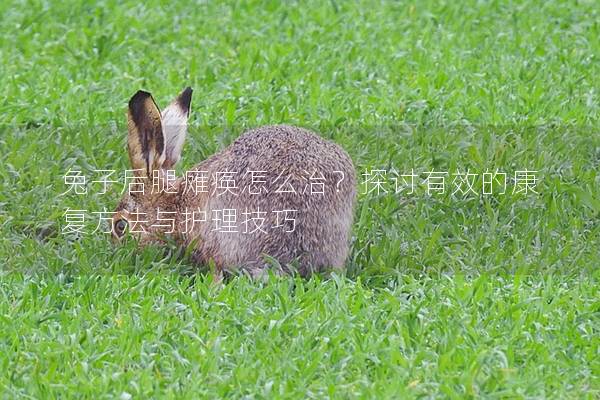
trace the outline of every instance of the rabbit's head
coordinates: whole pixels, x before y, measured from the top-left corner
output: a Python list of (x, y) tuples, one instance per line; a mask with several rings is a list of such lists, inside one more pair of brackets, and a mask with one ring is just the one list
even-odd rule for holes
[(192, 89), (188, 87), (167, 107), (161, 112), (149, 92), (139, 91), (130, 99), (128, 107), (128, 128), (127, 145), (133, 178), (128, 183), (128, 187), (113, 214), (112, 233), (115, 240), (119, 240), (128, 232), (137, 237), (141, 243), (155, 241), (158, 232), (165, 232), (165, 221), (157, 221), (158, 212), (163, 212), (163, 218), (169, 220), (175, 210), (177, 198), (176, 189), (168, 186), (168, 177), (180, 157), (187, 130), (187, 124), (191, 101)]

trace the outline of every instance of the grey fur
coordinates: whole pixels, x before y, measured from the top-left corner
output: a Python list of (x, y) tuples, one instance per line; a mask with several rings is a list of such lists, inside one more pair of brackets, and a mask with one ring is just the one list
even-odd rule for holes
[[(126, 195), (121, 201), (112, 220), (127, 218), (136, 209), (147, 213), (147, 221), (144, 225), (147, 235), (140, 235), (140, 243), (160, 242), (160, 232), (151, 225), (156, 222), (156, 210), (176, 212), (176, 230), (172, 236), (183, 246), (192, 246), (192, 258), (199, 264), (215, 263), (217, 274), (241, 271), (256, 277), (275, 266), (275, 273), (292, 273), (294, 269), (303, 276), (331, 269), (343, 271), (348, 253), (356, 190), (356, 177), (351, 159), (341, 147), (305, 129), (283, 125), (262, 127), (246, 132), (225, 149), (195, 166), (191, 171), (204, 171), (210, 179), (207, 192), (194, 193), (190, 188), (193, 183), (193, 173), (178, 179), (173, 187), (175, 193), (165, 193)], [(217, 231), (211, 220), (216, 210), (237, 209), (237, 233)], [(263, 232), (246, 233), (242, 224), (244, 212), (264, 212)], [(233, 172), (237, 190), (219, 195), (214, 186), (216, 173)], [(285, 233), (282, 228), (275, 228), (277, 217), (276, 210), (295, 209), (295, 230)], [(185, 211), (200, 210), (206, 212), (207, 221), (195, 224), (193, 230), (183, 233)], [(247, 171), (262, 171), (266, 192), (250, 195), (251, 174)], [(309, 178), (313, 173), (316, 178), (324, 178), (324, 194), (311, 193)], [(296, 193), (274, 193), (285, 181), (296, 189)], [(247, 230), (255, 228), (252, 221)]]
[[(245, 171), (265, 171), (267, 193), (256, 194), (243, 193), (236, 196), (228, 192), (221, 196), (202, 194), (191, 197), (181, 196), (180, 210), (201, 205), (207, 212), (207, 216), (212, 216), (212, 211), (226, 208), (237, 209), (238, 213), (246, 209), (266, 211), (264, 225), (269, 226), (276, 225), (277, 214), (273, 210), (295, 209), (297, 218), (294, 232), (283, 232), (279, 228), (268, 233), (256, 232), (252, 234), (214, 232), (212, 224), (203, 224), (190, 235), (186, 235), (185, 245), (199, 237), (197, 247), (193, 254), (197, 262), (206, 263), (211, 259), (226, 271), (240, 267), (254, 276), (261, 273), (269, 264), (263, 254), (276, 258), (287, 273), (286, 265), (296, 263), (301, 276), (308, 276), (313, 271), (322, 271), (327, 268), (343, 270), (348, 251), (355, 196), (355, 174), (351, 158), (337, 145), (323, 139), (312, 132), (296, 127), (282, 125), (263, 127), (247, 132), (226, 149), (196, 166), (195, 170), (209, 172), (209, 176), (214, 177), (215, 172), (237, 171), (235, 186), (246, 189), (251, 183), (251, 176)], [(303, 193), (308, 183), (307, 179), (314, 171), (318, 177), (325, 176), (324, 194), (310, 194), (310, 188)], [(288, 182), (298, 193), (274, 193), (287, 177), (292, 176)], [(341, 176), (333, 171), (343, 171), (344, 180), (337, 186)]]

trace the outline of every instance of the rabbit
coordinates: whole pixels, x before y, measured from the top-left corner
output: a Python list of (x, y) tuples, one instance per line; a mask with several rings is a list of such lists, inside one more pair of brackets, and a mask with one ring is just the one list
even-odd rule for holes
[[(113, 213), (111, 234), (118, 243), (127, 233), (134, 236), (142, 246), (151, 243), (164, 243), (167, 237), (189, 250), (194, 264), (212, 265), (217, 277), (239, 273), (260, 277), (270, 270), (277, 274), (299, 274), (305, 278), (316, 272), (344, 271), (349, 246), (356, 194), (356, 176), (351, 158), (341, 147), (304, 128), (283, 125), (265, 126), (247, 131), (226, 148), (203, 161), (179, 177), (174, 177), (174, 168), (180, 157), (186, 135), (192, 94), (192, 89), (188, 87), (161, 113), (150, 93), (140, 90), (129, 100), (127, 118), (128, 124), (127, 147), (133, 174), (129, 187)], [(162, 190), (154, 190), (154, 183), (168, 182)], [(199, 183), (201, 190), (193, 190)]]

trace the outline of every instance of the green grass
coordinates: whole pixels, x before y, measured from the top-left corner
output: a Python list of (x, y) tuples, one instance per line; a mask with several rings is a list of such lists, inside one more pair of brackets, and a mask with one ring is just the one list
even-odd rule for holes
[[(0, 397), (7, 398), (291, 397), (598, 398), (600, 394), (600, 84), (600, 14), (596, 2), (406, 2), (216, 3), (100, 1), (93, 5), (78, 1), (0, 3), (0, 261)], [(131, 244), (116, 248), (101, 234), (76, 240), (61, 234), (66, 207), (99, 211), (114, 208), (119, 194), (64, 195), (63, 176), (69, 168), (123, 170), (129, 167), (125, 149), (125, 106), (136, 89), (148, 89), (163, 106), (188, 84), (195, 88), (189, 137), (184, 150), (182, 170), (224, 147), (248, 127), (285, 122), (312, 128), (346, 148), (361, 174), (365, 168), (429, 171), (539, 170), (538, 194), (481, 196), (360, 194), (347, 276), (306, 280), (273, 277), (263, 284), (236, 277), (218, 289), (184, 259), (165, 256), (159, 248), (135, 252)]]

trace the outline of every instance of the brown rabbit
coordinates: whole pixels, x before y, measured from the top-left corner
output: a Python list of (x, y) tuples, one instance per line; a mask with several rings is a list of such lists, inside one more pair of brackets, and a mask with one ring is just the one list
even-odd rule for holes
[(355, 198), (355, 172), (351, 159), (343, 149), (305, 129), (285, 125), (261, 127), (244, 133), (228, 147), (199, 164), (176, 180), (172, 169), (180, 157), (186, 133), (192, 90), (187, 87), (161, 114), (150, 93), (139, 91), (130, 99), (128, 114), (128, 152), (134, 175), (129, 191), (120, 202), (113, 217), (113, 236), (119, 240), (128, 231), (137, 237), (141, 244), (152, 242), (159, 243), (168, 235), (183, 246), (191, 246), (194, 261), (204, 265), (214, 263), (217, 274), (241, 271), (256, 277), (273, 268), (276, 273), (292, 273), (295, 269), (303, 276), (330, 269), (343, 270), (348, 251)]

